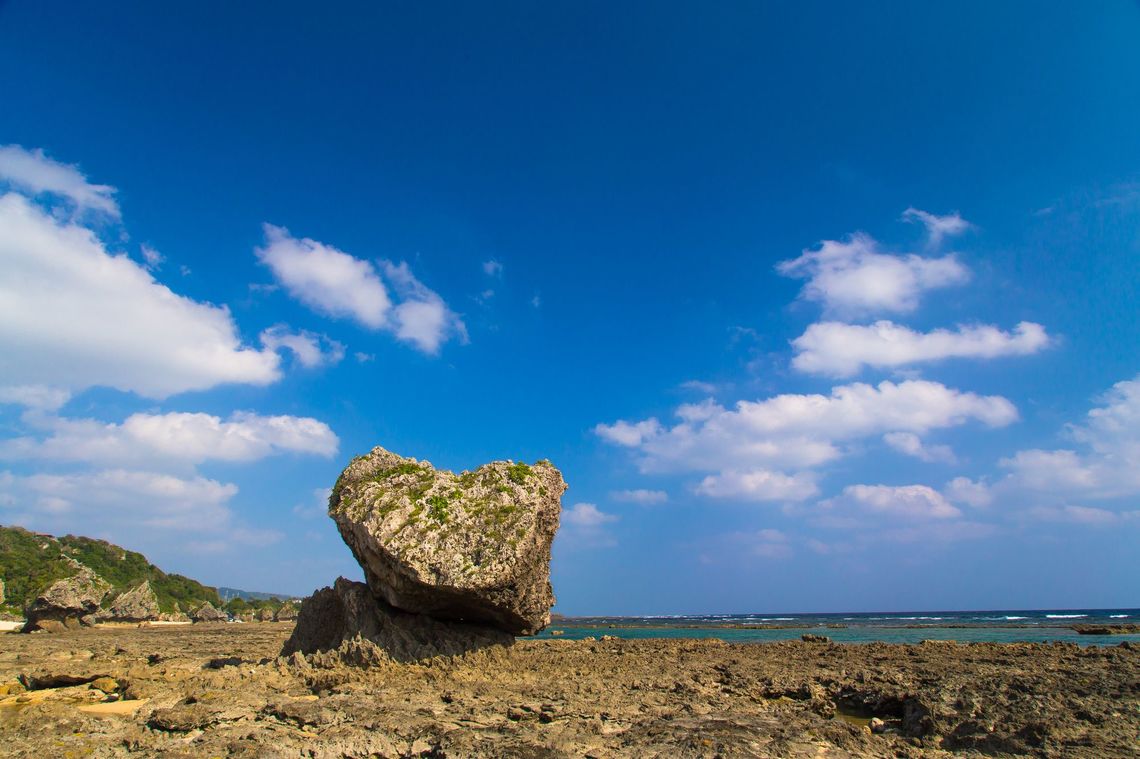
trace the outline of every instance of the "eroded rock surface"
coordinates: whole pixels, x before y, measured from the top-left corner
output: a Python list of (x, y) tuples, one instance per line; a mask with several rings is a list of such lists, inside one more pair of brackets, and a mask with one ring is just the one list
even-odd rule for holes
[(149, 581), (145, 581), (139, 585), (119, 595), (110, 603), (109, 607), (96, 617), (101, 621), (111, 621), (140, 622), (158, 619), (160, 612), (158, 599), (150, 585)]
[(429, 463), (399, 456), (380, 447), (352, 461), (339, 478), (330, 499), (329, 513), (362, 568), (372, 593), (396, 608), (441, 619), (489, 625), (513, 634), (533, 634), (548, 625), (554, 598), (549, 579), (550, 548), (559, 523), (561, 495), (567, 487), (560, 472), (546, 460), (533, 465), (498, 461), (461, 474), (436, 469)]
[(318, 656), (311, 657), (314, 663), (330, 662), (366, 665), (391, 660), (405, 662), (427, 659), (436, 656), (453, 656), (496, 645), (512, 645), (515, 639), (510, 634), (483, 626), (439, 621), (423, 615), (400, 611), (375, 598), (367, 585), (339, 578), (333, 587), (319, 590), (304, 603), (292, 635), (281, 652), (285, 657), (297, 652)]
[(190, 620), (195, 623), (208, 623), (225, 622), (229, 619), (225, 613), (207, 602), (197, 609), (192, 612), (189, 616)]
[(24, 629), (28, 632), (42, 630), (57, 631), (64, 628), (73, 628), (81, 625), (81, 621), (93, 621), (103, 599), (111, 588), (110, 584), (85, 567), (80, 566), (79, 571), (71, 577), (57, 581), (35, 599), (26, 610), (27, 623)]

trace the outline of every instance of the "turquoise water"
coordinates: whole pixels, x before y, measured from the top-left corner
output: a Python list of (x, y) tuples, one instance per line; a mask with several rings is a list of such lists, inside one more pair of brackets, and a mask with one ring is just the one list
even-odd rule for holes
[[(605, 634), (623, 638), (715, 638), (735, 642), (761, 642), (798, 639), (805, 633), (825, 635), (835, 642), (858, 643), (878, 642), (899, 643), (917, 643), (923, 640), (951, 640), (963, 642), (1069, 642), (1081, 645), (1115, 645), (1124, 641), (1140, 642), (1138, 634), (1100, 636), (1080, 635), (1068, 626), (1075, 624), (1140, 624), (1140, 609), (1091, 609), (1087, 610), (1034, 610), (841, 614), (791, 614), (685, 615), (665, 617), (587, 617), (559, 619), (535, 638), (557, 637), (573, 640)], [(792, 625), (786, 629), (766, 629), (762, 626)], [(562, 631), (555, 637), (552, 631)]]

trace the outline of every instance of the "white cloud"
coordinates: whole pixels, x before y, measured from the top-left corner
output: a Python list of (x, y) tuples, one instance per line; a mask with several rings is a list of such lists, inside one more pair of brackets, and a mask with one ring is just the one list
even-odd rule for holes
[(577, 503), (564, 513), (562, 517), (566, 524), (577, 527), (586, 528), (595, 528), (618, 520), (617, 516), (605, 513), (599, 510), (595, 504), (587, 503)]
[(909, 432), (892, 432), (883, 436), (884, 442), (896, 451), (929, 463), (954, 463), (956, 459), (951, 447), (943, 445), (926, 445), (917, 434)]
[(327, 516), (328, 504), (332, 491), (330, 488), (317, 488), (312, 491), (310, 500), (308, 502), (296, 504), (292, 510), (294, 514), (303, 519), (312, 519)]
[(611, 425), (599, 424), (595, 426), (595, 433), (612, 443), (628, 447), (635, 447), (641, 445), (643, 441), (659, 434), (662, 428), (657, 419), (651, 418), (644, 421), (633, 423), (620, 420)]
[(1097, 526), (1115, 525), (1131, 517), (1133, 512), (1128, 512), (1121, 514), (1104, 509), (1071, 505), (1060, 507), (1035, 507), (1027, 510), (1026, 515), (1035, 520)]
[(798, 258), (784, 261), (777, 265), (777, 271), (784, 275), (808, 280), (800, 295), (805, 299), (822, 303), (828, 313), (858, 315), (885, 312), (907, 313), (916, 308), (923, 293), (930, 290), (966, 283), (970, 273), (952, 254), (938, 258), (925, 258), (914, 254), (894, 255), (882, 252), (874, 239), (862, 234), (855, 234), (846, 241), (824, 240), (817, 249), (804, 251)]
[(393, 319), (395, 332), (398, 338), (414, 343), (424, 353), (435, 354), (443, 342), (454, 337), (464, 344), (468, 341), (466, 326), (457, 314), (451, 311), (439, 295), (425, 286), (414, 277), (406, 263), (395, 264), (385, 261), (382, 265), (386, 278), (391, 282), (402, 301), (394, 310)]
[(103, 213), (116, 219), (120, 218), (120, 211), (113, 197), (114, 187), (91, 184), (76, 166), (64, 164), (47, 157), (43, 151), (38, 149), (29, 151), (18, 145), (0, 146), (0, 181), (30, 196), (49, 194), (67, 198), (81, 211), (88, 210)]
[(912, 520), (938, 520), (951, 519), (961, 516), (961, 511), (955, 507), (939, 492), (925, 485), (892, 486), (859, 484), (845, 487), (841, 495), (821, 502), (820, 507), (825, 514), (835, 514), (839, 516), (884, 516)]
[(159, 269), (166, 258), (160, 252), (151, 246), (143, 243), (140, 247), (140, 252), (143, 257), (146, 268), (153, 271)]
[(781, 472), (760, 469), (745, 471), (730, 470), (714, 475), (706, 476), (697, 487), (695, 492), (702, 495), (718, 498), (732, 498), (755, 501), (801, 501), (817, 495), (819, 491), (814, 473), (802, 472), (792, 475), (788, 475)]
[(1085, 450), (1063, 449), (1046, 450), (1040, 449), (1022, 450), (999, 463), (1011, 473), (1002, 484), (1005, 488), (1031, 491), (1053, 497), (1113, 498), (1140, 494), (1140, 376), (1131, 380), (1119, 382), (1099, 400), (1100, 405), (1089, 411), (1084, 424), (1068, 426), (1068, 435)]
[(601, 511), (593, 503), (578, 503), (562, 513), (564, 528), (559, 534), (570, 547), (603, 548), (616, 546), (617, 540), (605, 529), (605, 525), (618, 521), (619, 517)]
[(270, 268), (276, 278), (292, 296), (319, 313), (336, 318), (350, 318), (371, 329), (379, 329), (386, 326), (391, 303), (387, 290), (371, 263), (356, 258), (335, 248), (308, 238), (295, 239), (285, 228), (265, 224), (266, 245), (254, 251), (259, 259)]
[(1015, 407), (1006, 398), (965, 393), (931, 381), (911, 380), (896, 384), (887, 380), (876, 386), (859, 383), (834, 387), (830, 396), (785, 394), (758, 401), (739, 401), (732, 410), (711, 402), (678, 407), (679, 423), (667, 429), (655, 419), (596, 425), (595, 432), (605, 440), (636, 450), (642, 471), (749, 471), (757, 468), (798, 469), (816, 466), (842, 455), (840, 443), (899, 430), (921, 434), (933, 429), (958, 426), (974, 419), (992, 427), (1004, 426), (1018, 419)]
[(668, 495), (665, 491), (644, 489), (628, 489), (610, 492), (610, 498), (615, 501), (619, 502), (634, 503), (642, 505), (652, 505), (664, 503), (668, 501)]
[(261, 344), (269, 350), (277, 351), (283, 348), (291, 351), (302, 366), (312, 368), (340, 363), (346, 353), (344, 345), (324, 335), (319, 335), (308, 331), (292, 332), (284, 325), (276, 325), (263, 331), (260, 336)]
[(362, 364), (371, 362), (375, 360), (375, 355), (363, 352), (354, 352), (354, 357), (358, 363)]
[(53, 411), (58, 409), (70, 399), (70, 392), (41, 385), (24, 385), (22, 386), (0, 386), (0, 404), (11, 404), (20, 405), (38, 411)]
[(202, 390), (226, 383), (268, 384), (280, 378), (279, 357), (271, 351), (258, 351), (243, 346), (228, 309), (191, 300), (156, 282), (145, 268), (125, 256), (112, 256), (89, 229), (70, 221), (57, 219), (13, 192), (0, 197), (0, 376), (7, 387), (38, 386), (61, 392), (77, 392), (92, 386), (106, 386), (156, 399), (191, 390)]
[(763, 558), (774, 559), (783, 559), (791, 557), (794, 552), (789, 544), (788, 537), (781, 531), (774, 529), (761, 529), (754, 534), (751, 548), (754, 554)]
[(965, 477), (957, 477), (952, 480), (943, 488), (943, 492), (947, 499), (956, 503), (963, 503), (972, 507), (981, 508), (988, 506), (993, 502), (994, 497), (990, 487), (983, 482), (975, 481)]
[(708, 382), (697, 380), (688, 380), (680, 384), (680, 388), (707, 395), (713, 395), (717, 389), (715, 385)]
[(31, 529), (59, 534), (65, 532), (104, 538), (123, 545), (140, 547), (152, 554), (156, 545), (185, 549), (187, 536), (207, 536), (227, 547), (234, 544), (263, 545), (281, 538), (278, 531), (247, 528), (237, 521), (228, 503), (238, 492), (238, 486), (200, 477), (184, 478), (144, 471), (110, 469), (77, 474), (38, 474), (22, 477), (0, 471), (0, 514), (3, 522), (20, 524)]
[(330, 457), (336, 453), (340, 441), (327, 424), (311, 418), (287, 416), (263, 416), (239, 411), (225, 421), (216, 416), (201, 413), (133, 414), (120, 424), (83, 419), (43, 418), (37, 420), (47, 434), (46, 438), (21, 437), (0, 442), (0, 458), (9, 460), (34, 459), (54, 462), (75, 461), (107, 466), (161, 468), (165, 466), (188, 467), (210, 460), (237, 462), (252, 461), (276, 454), (293, 453)]
[(398, 296), (398, 302), (394, 302), (379, 273), (372, 263), (354, 257), (333, 247), (308, 238), (294, 239), (286, 229), (265, 224), (266, 244), (255, 251), (259, 259), (269, 267), (277, 279), (292, 296), (319, 313), (335, 318), (349, 318), (372, 330), (386, 329), (428, 354), (437, 354), (441, 344), (452, 338), (467, 342), (466, 328), (459, 316), (450, 310), (440, 296), (417, 280), (406, 263), (379, 262), (384, 277)]
[(487, 261), (483, 262), (482, 267), (484, 272), (487, 276), (498, 277), (502, 277), (503, 266), (499, 261), (492, 259)]
[(836, 322), (821, 322), (810, 325), (806, 331), (792, 342), (796, 354), (791, 364), (799, 371), (837, 377), (847, 377), (856, 374), (865, 367), (890, 368), (952, 358), (994, 358), (1002, 356), (1029, 355), (1040, 351), (1050, 345), (1050, 339), (1041, 325), (1030, 322), (1020, 322), (1011, 334), (989, 325), (960, 326), (954, 331), (939, 329), (924, 334), (886, 320), (869, 325), (859, 325)]
[(919, 222), (925, 225), (931, 246), (937, 246), (944, 238), (961, 234), (972, 228), (971, 224), (962, 218), (960, 214), (956, 211), (944, 216), (940, 216), (917, 209), (913, 207), (909, 207), (903, 212), (902, 219), (909, 222)]

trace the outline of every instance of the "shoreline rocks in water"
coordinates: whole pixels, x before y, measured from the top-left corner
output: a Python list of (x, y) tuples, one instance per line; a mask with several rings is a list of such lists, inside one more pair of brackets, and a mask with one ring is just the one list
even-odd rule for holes
[(499, 460), (459, 475), (379, 448), (352, 460), (338, 479), (329, 500), (329, 514), (363, 570), (367, 585), (340, 580), (331, 588), (322, 589), (304, 603), (285, 653), (314, 653), (342, 647), (350, 658), (359, 659), (360, 650), (347, 651), (356, 640), (370, 641), (368, 659), (383, 649), (400, 662), (513, 642), (513, 636), (534, 634), (549, 624), (554, 597), (549, 578), (551, 546), (559, 523), (562, 495), (567, 487), (560, 472), (546, 460), (532, 465)]
[(1071, 625), (1071, 629), (1082, 635), (1101, 635), (1124, 634), (1135, 634), (1140, 633), (1140, 625), (1129, 623), (1122, 623), (1120, 624), (1079, 624)]

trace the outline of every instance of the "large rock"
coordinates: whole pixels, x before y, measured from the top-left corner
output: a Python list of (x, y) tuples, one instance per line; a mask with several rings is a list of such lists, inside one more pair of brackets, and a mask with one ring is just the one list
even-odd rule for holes
[(347, 664), (360, 666), (388, 661), (411, 662), (438, 656), (454, 656), (490, 646), (513, 644), (514, 636), (499, 630), (479, 625), (439, 621), (423, 615), (401, 611), (376, 598), (366, 584), (339, 578), (332, 588), (321, 589), (303, 602), (294, 631), (282, 650), (283, 657), (302, 652), (314, 664)]
[(204, 602), (202, 606), (190, 613), (189, 617), (192, 622), (197, 623), (204, 623), (227, 622), (228, 618), (226, 613), (218, 609), (208, 602)]
[(56, 631), (64, 627), (75, 628), (80, 626), (80, 620), (93, 620), (95, 614), (99, 612), (101, 602), (112, 586), (86, 567), (77, 564), (78, 570), (75, 575), (56, 582), (34, 599), (25, 611), (26, 621), (24, 632), (42, 630)]
[(281, 622), (294, 621), (298, 618), (298, 610), (296, 605), (290, 601), (286, 601), (273, 615), (273, 621)]
[(158, 599), (147, 580), (139, 585), (119, 595), (110, 603), (109, 607), (98, 615), (98, 619), (105, 620), (131, 622), (140, 622), (158, 619), (160, 612)]
[(458, 475), (379, 448), (353, 460), (339, 477), (329, 501), (329, 513), (365, 573), (365, 578), (374, 595), (396, 608), (441, 619), (490, 625), (512, 634), (533, 634), (549, 624), (554, 597), (549, 580), (550, 547), (559, 524), (560, 498), (567, 487), (560, 472), (546, 460), (533, 465), (498, 461)]

